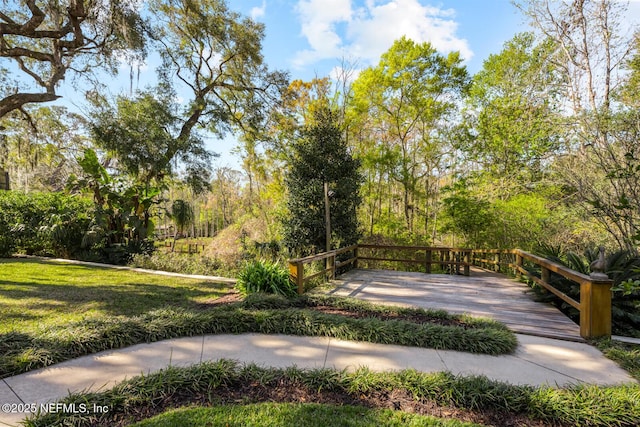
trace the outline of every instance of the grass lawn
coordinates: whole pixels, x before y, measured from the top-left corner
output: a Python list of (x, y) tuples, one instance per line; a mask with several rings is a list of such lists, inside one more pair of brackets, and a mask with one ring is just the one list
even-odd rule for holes
[(47, 327), (109, 316), (137, 316), (154, 310), (170, 307), (189, 309), (228, 293), (229, 285), (212, 283), (207, 281), (163, 276), (111, 269), (24, 259), (0, 259), (0, 334), (13, 333), (30, 334)]
[[(500, 323), (433, 311), (374, 305), (352, 299), (313, 295), (289, 299), (274, 296), (254, 295), (244, 301), (220, 305), (215, 300), (229, 292), (229, 285), (107, 269), (29, 260), (0, 260), (0, 378), (96, 351), (173, 337), (215, 333), (257, 332), (332, 336), (337, 338), (496, 354), (511, 353), (516, 345), (515, 336)], [(639, 387), (635, 385), (606, 388), (589, 386), (561, 389), (510, 386), (481, 377), (456, 377), (446, 373), (422, 374), (410, 370), (398, 373), (373, 373), (365, 369), (352, 373), (328, 370), (268, 369), (253, 365), (241, 366), (230, 361), (217, 361), (183, 369), (170, 368), (155, 374), (134, 378), (104, 392), (69, 396), (65, 402), (91, 402), (111, 408), (107, 414), (77, 415), (43, 414), (27, 422), (33, 426), (70, 425), (126, 425), (141, 420), (141, 426), (185, 425), (247, 425), (234, 420), (256, 420), (251, 425), (376, 425), (421, 425), (464, 426), (463, 420), (482, 425), (609, 425), (636, 426), (640, 420)], [(610, 350), (637, 374), (637, 353), (611, 346)], [(446, 414), (447, 420), (420, 417), (406, 413)]]
[(324, 296), (307, 296), (289, 299), (260, 295), (230, 304), (216, 304), (216, 299), (229, 293), (229, 286), (199, 280), (185, 279), (88, 266), (82, 266), (23, 259), (6, 259), (0, 262), (0, 378), (17, 374), (95, 352), (177, 337), (224, 333), (261, 333), (335, 337), (340, 339), (463, 351), (486, 354), (505, 354), (514, 351), (517, 345), (516, 336), (503, 325), (493, 321), (477, 319), (435, 311), (378, 306), (350, 299)]
[(381, 426), (394, 427), (474, 427), (482, 425), (454, 420), (444, 420), (429, 416), (424, 416), (397, 411), (351, 406), (341, 406), (314, 404), (288, 403), (263, 403), (248, 405), (234, 405), (207, 407), (189, 407), (168, 411), (160, 415), (133, 425), (133, 427), (214, 426), (243, 426), (262, 427), (285, 426), (309, 427), (344, 426), (357, 427), (377, 427)]

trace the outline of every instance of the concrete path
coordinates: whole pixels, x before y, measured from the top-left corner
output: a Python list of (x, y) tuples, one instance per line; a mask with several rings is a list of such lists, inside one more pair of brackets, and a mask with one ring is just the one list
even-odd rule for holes
[(355, 369), (364, 365), (375, 371), (401, 370), (411, 368), (424, 372), (448, 371), (463, 375), (484, 375), (493, 379), (514, 384), (562, 386), (579, 383), (614, 384), (635, 382), (630, 376), (613, 362), (607, 359), (595, 348), (586, 344), (524, 335), (518, 335), (519, 345), (514, 355), (500, 356), (475, 355), (468, 353), (336, 340), (328, 338), (275, 335), (246, 334), (242, 335), (213, 335), (175, 339), (94, 354), (65, 362), (43, 369), (0, 380), (0, 426), (14, 426), (28, 414), (11, 412), (22, 404), (37, 405), (63, 398), (71, 392), (106, 389), (123, 380), (144, 373), (154, 372), (169, 366), (187, 366), (207, 360), (232, 359), (246, 363), (254, 362), (262, 366), (283, 367), (294, 365), (305, 368), (318, 368)]

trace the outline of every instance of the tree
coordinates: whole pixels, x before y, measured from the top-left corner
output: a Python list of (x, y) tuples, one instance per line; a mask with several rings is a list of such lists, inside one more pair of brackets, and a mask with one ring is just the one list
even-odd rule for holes
[(179, 237), (183, 237), (185, 228), (191, 225), (195, 219), (193, 206), (184, 200), (178, 199), (173, 201), (172, 205), (171, 214), (171, 218), (176, 223), (177, 231), (173, 242)]
[(209, 170), (212, 154), (207, 151), (202, 140), (194, 131), (184, 137), (181, 132), (183, 121), (179, 114), (173, 93), (166, 88), (154, 92), (160, 95), (155, 95), (150, 92), (141, 92), (132, 98), (121, 96), (117, 98), (115, 108), (111, 107), (103, 98), (97, 98), (90, 129), (95, 143), (118, 160), (118, 168), (145, 186), (162, 184), (165, 178), (178, 173), (177, 165), (183, 168), (185, 181), (199, 194), (209, 187), (210, 174)]
[[(606, 132), (590, 132), (599, 122), (597, 114), (601, 113), (605, 116), (609, 113), (612, 106), (612, 95), (622, 82), (620, 72), (631, 51), (631, 43), (632, 35), (626, 33), (620, 24), (627, 10), (623, 2), (604, 0), (557, 1), (545, 0), (515, 0), (515, 4), (530, 20), (531, 24), (545, 40), (552, 40), (557, 49), (553, 59), (558, 71), (562, 73), (564, 80), (564, 93), (570, 101), (574, 116), (581, 119), (581, 128), (575, 129), (579, 135), (583, 131), (582, 144), (593, 143), (606, 144)], [(588, 141), (595, 136), (597, 141)]]
[(92, 196), (94, 204), (94, 210), (89, 229), (84, 233), (82, 247), (98, 252), (102, 258), (109, 262), (119, 264), (129, 262), (132, 253), (148, 253), (153, 251), (153, 245), (147, 238), (153, 235), (155, 225), (150, 213), (153, 206), (158, 204), (159, 188), (143, 188), (137, 184), (118, 176), (113, 177), (100, 162), (96, 152), (88, 148), (78, 160), (83, 172), (78, 177), (72, 176), (69, 181), (68, 189), (73, 192), (89, 192)]
[[(388, 191), (390, 210), (396, 204), (393, 198), (400, 197), (406, 233), (410, 239), (415, 234), (418, 213), (422, 211), (427, 234), (430, 204), (437, 189), (438, 176), (433, 176), (443, 167), (442, 160), (447, 151), (442, 136), (461, 96), (468, 88), (469, 78), (458, 51), (443, 56), (429, 43), (416, 43), (404, 37), (394, 42), (389, 50), (383, 54), (378, 65), (364, 70), (352, 86), (353, 94), (349, 121), (354, 134), (351, 140), (357, 147), (358, 156), (371, 158), (371, 169), (366, 170), (368, 187), (379, 190), (383, 182), (397, 183), (400, 187), (400, 195), (395, 191)], [(369, 212), (372, 217), (376, 212)]]
[(80, 172), (76, 159), (77, 155), (90, 145), (90, 141), (83, 128), (86, 121), (82, 116), (69, 112), (66, 108), (57, 106), (48, 107), (39, 106), (35, 108), (24, 107), (31, 119), (31, 124), (16, 114), (9, 114), (0, 120), (0, 168), (9, 171), (13, 188), (25, 191), (60, 191), (64, 189), (67, 179), (71, 174)]
[[(78, 0), (56, 0), (52, 1), (32, 0), (9, 1), (2, 0), (3, 9), (0, 13), (0, 60), (13, 63), (12, 69), (19, 73), (20, 77), (17, 81), (10, 78), (9, 69), (1, 67), (3, 83), (0, 87), (0, 118), (15, 110), (26, 113), (25, 104), (50, 102), (60, 98), (55, 89), (70, 71), (78, 75), (87, 77), (94, 69), (115, 69), (115, 65), (126, 49), (144, 55), (144, 40), (141, 29), (142, 22), (135, 2), (119, 0), (101, 0), (89, 2)], [(26, 78), (30, 83), (19, 81)]]
[(470, 128), (461, 145), (467, 160), (480, 163), (482, 170), (490, 179), (498, 182), (500, 197), (523, 191), (519, 186), (540, 180), (550, 159), (559, 150), (564, 139), (561, 116), (561, 99), (558, 87), (562, 79), (550, 58), (556, 46), (549, 40), (537, 45), (533, 33), (521, 33), (506, 43), (502, 51), (489, 57), (484, 63), (482, 70), (474, 76), (465, 111), (465, 125)]
[[(557, 47), (553, 59), (565, 82), (564, 92), (569, 100), (569, 134), (572, 149), (554, 163), (554, 168), (567, 190), (574, 191), (567, 199), (580, 206), (608, 231), (614, 244), (629, 251), (636, 251), (640, 215), (637, 208), (639, 201), (637, 190), (639, 181), (637, 165), (638, 112), (633, 107), (634, 64), (638, 56), (627, 61), (636, 47), (632, 36), (622, 24), (627, 7), (623, 3), (605, 0), (594, 0), (551, 2), (547, 0), (526, 0), (517, 4), (530, 17), (533, 25), (543, 36), (552, 40)], [(632, 78), (624, 79), (628, 67)]]
[(359, 236), (357, 209), (360, 203), (359, 188), (362, 180), (359, 171), (359, 162), (351, 156), (336, 118), (337, 113), (330, 108), (327, 103), (324, 107), (316, 109), (297, 139), (292, 146), (292, 155), (285, 181), (288, 192), (287, 206), (288, 210), (284, 223), (284, 242), (293, 254), (306, 254), (324, 250), (326, 229), (325, 216), (324, 186), (327, 182), (331, 193), (329, 208), (330, 213), (331, 247), (335, 248), (357, 243)]
[(186, 100), (186, 106), (181, 113), (182, 121), (177, 138), (179, 142), (190, 138), (193, 130), (199, 127), (220, 135), (231, 130), (258, 133), (273, 103), (279, 99), (281, 90), (286, 87), (287, 75), (281, 72), (270, 72), (264, 63), (261, 51), (264, 34), (264, 26), (229, 10), (224, 0), (152, 0), (149, 5), (156, 24), (149, 31), (159, 50), (163, 63), (159, 70), (160, 81), (169, 88), (174, 79), (178, 79), (181, 94), (190, 94), (191, 98)]

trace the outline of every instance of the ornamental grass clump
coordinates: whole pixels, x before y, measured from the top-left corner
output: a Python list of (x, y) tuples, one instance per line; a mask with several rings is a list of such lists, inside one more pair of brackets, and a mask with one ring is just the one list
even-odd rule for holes
[(237, 289), (241, 294), (246, 295), (259, 292), (262, 293), (276, 294), (286, 296), (293, 296), (297, 294), (295, 288), (289, 279), (289, 273), (279, 263), (270, 261), (255, 261), (246, 265), (241, 271), (238, 277)]

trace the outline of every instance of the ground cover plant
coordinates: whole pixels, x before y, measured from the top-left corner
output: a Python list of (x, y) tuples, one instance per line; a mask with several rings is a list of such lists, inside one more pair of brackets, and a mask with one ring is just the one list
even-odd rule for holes
[[(490, 380), (485, 377), (461, 377), (446, 373), (425, 374), (410, 370), (396, 372), (374, 373), (364, 367), (354, 371), (337, 371), (329, 369), (310, 370), (293, 367), (281, 369), (259, 367), (253, 364), (242, 365), (226, 359), (182, 368), (172, 367), (153, 374), (132, 378), (107, 391), (71, 395), (62, 401), (67, 404), (87, 404), (110, 408), (107, 413), (66, 413), (38, 414), (27, 422), (27, 427), (59, 425), (123, 426), (161, 414), (170, 409), (185, 407), (202, 407), (193, 411), (222, 411), (229, 414), (242, 409), (232, 405), (244, 405), (262, 402), (304, 403), (313, 402), (327, 406), (325, 410), (331, 410), (333, 405), (343, 405), (398, 410), (405, 412), (436, 416), (489, 425), (512, 426), (636, 426), (640, 420), (640, 388), (639, 384), (611, 387), (581, 385), (560, 389), (548, 387), (516, 386)], [(267, 415), (266, 421), (275, 421), (275, 415)], [(149, 421), (146, 425), (167, 425)], [(194, 426), (211, 424), (196, 422)], [(222, 425), (243, 425), (231, 422)]]
[(607, 357), (616, 362), (624, 369), (632, 375), (636, 380), (640, 381), (640, 345), (619, 342), (608, 339), (601, 339), (595, 342), (595, 344)]
[(230, 303), (220, 304), (221, 296), (229, 297), (229, 286), (194, 280), (187, 280), (83, 266), (67, 265), (31, 260), (0, 260), (3, 273), (0, 283), (0, 376), (5, 377), (99, 351), (170, 338), (206, 334), (255, 332), (260, 333), (335, 337), (341, 339), (464, 351), (488, 354), (505, 354), (513, 351), (517, 344), (514, 334), (498, 323), (439, 312), (375, 306), (342, 298), (322, 296), (306, 296), (289, 299), (279, 296), (254, 295), (246, 300), (231, 299)]
[(445, 420), (429, 416), (423, 416), (404, 412), (381, 409), (374, 409), (358, 406), (344, 405), (340, 406), (309, 403), (262, 403), (246, 405), (230, 405), (210, 407), (190, 407), (173, 410), (144, 421), (134, 424), (133, 427), (207, 426), (244, 426), (249, 425), (253, 427), (289, 426), (304, 427), (350, 426), (423, 427), (482, 427), (478, 424), (463, 422), (456, 420)]

